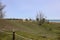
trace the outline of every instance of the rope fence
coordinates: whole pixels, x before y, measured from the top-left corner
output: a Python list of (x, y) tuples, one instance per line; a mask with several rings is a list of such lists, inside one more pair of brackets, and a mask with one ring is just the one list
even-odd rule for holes
[(14, 32), (12, 33), (6, 32), (2, 30), (0, 30), (0, 32), (4, 32), (4, 33), (13, 35), (13, 40), (17, 39), (14, 37), (17, 36), (20, 38), (23, 38), (25, 40), (32, 40), (32, 39), (19, 35), (18, 34)]

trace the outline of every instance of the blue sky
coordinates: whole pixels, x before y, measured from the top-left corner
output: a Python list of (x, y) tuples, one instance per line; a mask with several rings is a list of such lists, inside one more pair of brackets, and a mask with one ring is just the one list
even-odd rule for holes
[(36, 17), (37, 12), (42, 11), (42, 12), (47, 18), (48, 19), (60, 19), (60, 0), (2, 0), (3, 4), (7, 5), (6, 6), (4, 10), (5, 12), (6, 10), (5, 17), (6, 18), (30, 18), (35, 19)]

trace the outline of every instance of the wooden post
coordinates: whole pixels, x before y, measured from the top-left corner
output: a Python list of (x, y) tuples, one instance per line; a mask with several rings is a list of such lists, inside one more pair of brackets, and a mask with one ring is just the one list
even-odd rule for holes
[(15, 40), (15, 32), (13, 32), (13, 40)]

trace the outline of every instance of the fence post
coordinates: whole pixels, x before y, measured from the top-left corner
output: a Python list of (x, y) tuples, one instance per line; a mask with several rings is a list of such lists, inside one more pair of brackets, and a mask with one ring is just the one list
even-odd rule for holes
[(13, 40), (15, 40), (15, 32), (13, 32)]

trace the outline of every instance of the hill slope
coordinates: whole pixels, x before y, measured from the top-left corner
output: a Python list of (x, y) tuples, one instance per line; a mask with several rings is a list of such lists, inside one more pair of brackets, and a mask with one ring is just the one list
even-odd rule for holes
[[(58, 36), (58, 33), (60, 33), (59, 30), (60, 32), (60, 23), (48, 23), (50, 24), (45, 23), (41, 26), (38, 25), (37, 22), (32, 21), (34, 22), (32, 22), (28, 21), (24, 22), (21, 20), (10, 20), (4, 19), (0, 19), (0, 36), (1, 34), (0, 39), (2, 40), (8, 40), (8, 39), (12, 40), (12, 33), (13, 29), (15, 31), (17, 35), (16, 36), (16, 40), (31, 40), (29, 39), (36, 40), (56, 40)], [(9, 34), (10, 32), (11, 34)], [(1, 32), (2, 31), (4, 32)], [(3, 38), (4, 38), (5, 39), (3, 39)]]

